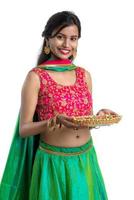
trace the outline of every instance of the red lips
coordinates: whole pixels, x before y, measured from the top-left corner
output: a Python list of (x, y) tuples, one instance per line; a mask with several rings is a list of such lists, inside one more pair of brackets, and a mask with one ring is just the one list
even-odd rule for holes
[(70, 52), (70, 50), (68, 49), (59, 49), (60, 52), (64, 55), (68, 55)]

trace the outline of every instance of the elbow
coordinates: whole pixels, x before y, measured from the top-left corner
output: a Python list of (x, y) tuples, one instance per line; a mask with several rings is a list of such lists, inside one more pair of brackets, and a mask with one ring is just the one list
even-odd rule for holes
[(20, 137), (25, 138), (26, 137), (25, 133), (24, 128), (23, 126), (19, 126), (19, 133)]

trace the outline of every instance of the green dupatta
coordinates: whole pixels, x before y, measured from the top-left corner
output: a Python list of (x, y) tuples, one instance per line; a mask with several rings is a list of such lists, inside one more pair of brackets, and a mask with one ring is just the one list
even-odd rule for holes
[[(36, 151), (39, 144), (39, 135), (30, 136), (25, 138), (20, 137), (19, 132), (20, 113), (19, 112), (17, 119), (13, 137), (8, 156), (3, 175), (1, 180), (0, 187), (0, 200), (28, 200), (30, 183), (31, 179), (32, 171), (33, 164)], [(33, 121), (38, 121), (37, 119), (37, 115), (35, 112)]]
[[(39, 134), (37, 135), (31, 136), (24, 138), (20, 137), (19, 132), (19, 126), (20, 116), (19, 118), (20, 113), (19, 112), (17, 119), (13, 137), (8, 156), (7, 160), (2, 179), (0, 185), (0, 200), (28, 200), (29, 196), (29, 189), (31, 180), (33, 163), (34, 163), (34, 159), (37, 148), (39, 144)], [(47, 70), (62, 71), (66, 71), (73, 70), (77, 67), (68, 59), (64, 60), (49, 60), (44, 63), (43, 64), (38, 66)], [(38, 121), (37, 115), (36, 111), (34, 115), (33, 121)]]

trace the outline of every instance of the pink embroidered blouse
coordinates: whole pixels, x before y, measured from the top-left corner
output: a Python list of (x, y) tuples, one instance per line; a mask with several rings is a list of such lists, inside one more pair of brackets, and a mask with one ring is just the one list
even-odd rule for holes
[(35, 67), (30, 70), (30, 71), (34, 71), (39, 76), (40, 82), (40, 88), (38, 96), (38, 100), (36, 108), (36, 111), (38, 115), (38, 119), (41, 121), (42, 120), (49, 119), (53, 117), (58, 113), (59, 114), (65, 114), (68, 116), (80, 116), (89, 115), (91, 114), (92, 106), (93, 106), (91, 94), (85, 81), (85, 72), (84, 68), (78, 67), (75, 69), (76, 75), (76, 80), (74, 84), (72, 85), (62, 85), (53, 80), (53, 79), (47, 72), (47, 70)]

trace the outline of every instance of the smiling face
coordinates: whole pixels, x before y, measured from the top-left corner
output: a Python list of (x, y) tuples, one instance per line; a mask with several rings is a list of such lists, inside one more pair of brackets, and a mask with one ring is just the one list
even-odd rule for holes
[[(75, 51), (76, 51), (78, 43), (78, 39), (79, 35), (77, 26), (75, 25), (70, 25), (60, 30), (57, 35), (53, 37), (48, 39), (48, 41), (47, 41), (51, 51), (51, 58), (56, 59), (67, 59), (71, 56), (72, 56)], [(54, 35), (54, 34), (55, 33), (51, 34)]]

